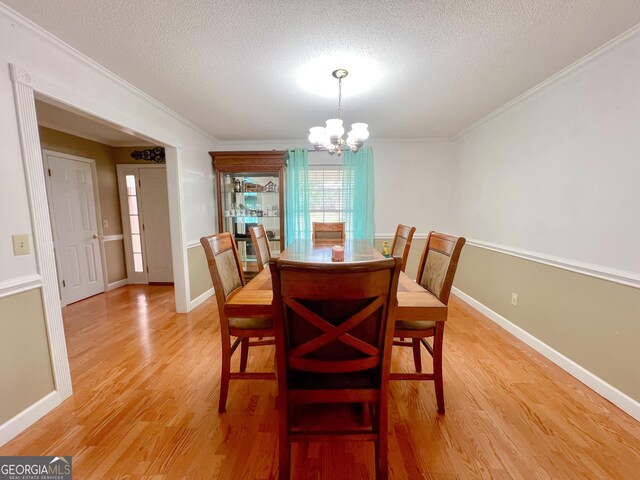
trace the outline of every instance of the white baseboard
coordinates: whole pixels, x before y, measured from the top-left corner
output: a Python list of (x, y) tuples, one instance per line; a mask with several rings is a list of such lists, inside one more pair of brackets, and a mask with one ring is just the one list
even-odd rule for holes
[(0, 447), (18, 435), (61, 403), (60, 395), (58, 391), (53, 391), (12, 418), (8, 420), (0, 426)]
[(212, 287), (199, 296), (192, 300), (190, 303), (189, 311), (190, 311), (195, 308), (201, 304), (209, 298), (214, 295), (215, 292), (213, 287)]
[(121, 280), (107, 284), (105, 291), (110, 291), (125, 286), (129, 284), (129, 282), (127, 278)]
[(452, 293), (469, 305), (481, 313), (554, 363), (581, 382), (611, 402), (640, 422), (640, 403), (606, 382), (602, 379), (562, 354), (478, 301), (455, 287), (452, 287)]

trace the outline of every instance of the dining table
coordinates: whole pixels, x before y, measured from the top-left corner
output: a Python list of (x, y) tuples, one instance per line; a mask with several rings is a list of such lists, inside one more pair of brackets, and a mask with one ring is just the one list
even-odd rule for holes
[[(348, 263), (377, 261), (385, 258), (370, 243), (364, 240), (349, 239), (345, 240), (311, 240), (299, 239), (294, 241), (280, 254), (280, 258), (299, 262), (320, 263), (333, 263), (332, 247), (336, 246), (344, 247), (344, 262)], [(447, 318), (447, 305), (443, 304), (438, 298), (411, 278), (404, 272), (400, 272), (397, 294), (398, 305), (396, 319), (406, 321), (428, 321), (444, 322)], [(227, 317), (239, 317), (271, 314), (273, 293), (270, 268), (265, 268), (252, 279), (228, 298), (224, 308)]]

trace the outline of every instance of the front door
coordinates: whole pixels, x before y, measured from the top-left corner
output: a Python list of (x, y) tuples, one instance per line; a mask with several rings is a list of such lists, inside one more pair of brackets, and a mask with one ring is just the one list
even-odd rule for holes
[(168, 194), (165, 168), (139, 168), (140, 188), (140, 200), (142, 213), (143, 233), (148, 271), (148, 282), (153, 283), (173, 283), (173, 278), (170, 233), (170, 228), (168, 210)]
[(53, 153), (46, 153), (46, 161), (48, 168), (48, 183), (50, 194), (52, 228), (54, 232), (55, 244), (62, 300), (65, 305), (105, 291), (99, 244), (91, 163), (72, 159)]

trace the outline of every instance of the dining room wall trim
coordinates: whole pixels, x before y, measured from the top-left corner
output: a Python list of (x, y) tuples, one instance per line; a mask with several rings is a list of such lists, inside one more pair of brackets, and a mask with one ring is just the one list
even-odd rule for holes
[[(467, 244), (476, 247), (497, 252), (551, 266), (576, 273), (582, 274), (591, 277), (627, 286), (640, 289), (640, 275), (630, 272), (574, 260), (516, 248), (474, 239), (467, 239)], [(419, 238), (416, 234), (413, 238)]]
[(535, 95), (540, 91), (554, 84), (568, 76), (585, 68), (594, 62), (607, 55), (633, 39), (640, 34), (640, 24), (638, 24), (609, 41), (568, 66), (559, 71), (546, 79), (503, 105), (460, 131), (452, 136), (450, 140), (457, 141), (493, 118), (525, 101), (529, 98)]
[(36, 402), (25, 409), (21, 412), (0, 425), (0, 446), (2, 446), (48, 413), (61, 403), (62, 400), (59, 391), (52, 391)]
[(640, 422), (640, 403), (572, 360), (513, 323), (504, 317), (456, 287), (452, 287), (452, 293), (461, 300), (513, 335), (590, 388), (605, 398)]
[[(141, 99), (157, 108), (189, 128), (199, 133), (214, 142), (219, 142), (219, 140), (201, 127), (192, 122), (171, 109), (147, 93), (146, 93), (112, 72), (91, 58), (72, 47), (26, 17), (4, 4), (0, 3), (0, 14), (22, 29), (27, 31), (39, 39), (49, 44), (90, 68), (102, 76), (107, 78)], [(175, 142), (171, 145), (178, 146)]]
[(105, 291), (111, 291), (120, 288), (129, 284), (129, 282), (128, 278), (126, 278), (110, 283), (108, 283), (105, 288)]
[(42, 277), (38, 274), (33, 274), (27, 275), (0, 282), (0, 298), (3, 298), (34, 289), (42, 287)]
[(116, 234), (112, 235), (106, 235), (103, 237), (103, 241), (105, 242), (116, 241), (120, 241), (124, 240), (124, 235), (122, 234)]
[(214, 288), (212, 287), (194, 299), (190, 301), (190, 311), (203, 303), (211, 297), (214, 296), (215, 292)]

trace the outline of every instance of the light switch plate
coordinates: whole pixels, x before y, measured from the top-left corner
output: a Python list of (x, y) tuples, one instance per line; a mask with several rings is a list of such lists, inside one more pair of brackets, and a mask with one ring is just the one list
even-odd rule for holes
[(17, 234), (12, 236), (13, 244), (14, 255), (25, 255), (30, 253), (29, 244), (29, 238), (27, 234)]

